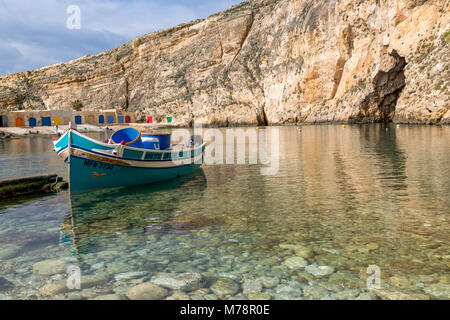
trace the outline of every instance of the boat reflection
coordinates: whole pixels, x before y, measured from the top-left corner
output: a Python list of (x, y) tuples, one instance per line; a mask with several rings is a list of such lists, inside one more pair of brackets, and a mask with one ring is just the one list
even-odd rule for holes
[(70, 196), (71, 206), (71, 211), (64, 220), (63, 229), (62, 243), (73, 250), (72, 254), (76, 255), (93, 251), (99, 245), (109, 238), (114, 237), (122, 233), (145, 236), (146, 227), (154, 222), (162, 221), (175, 214), (183, 207), (183, 202), (198, 201), (207, 185), (206, 177), (201, 167), (190, 174), (164, 182), (147, 185), (96, 191), (80, 194), (74, 194)]

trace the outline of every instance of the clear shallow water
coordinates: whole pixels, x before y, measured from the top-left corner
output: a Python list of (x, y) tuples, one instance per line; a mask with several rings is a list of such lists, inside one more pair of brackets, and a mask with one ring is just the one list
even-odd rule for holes
[[(154, 185), (94, 192), (70, 196), (68, 192), (37, 199), (26, 199), (18, 203), (5, 203), (0, 206), (0, 299), (93, 298), (109, 294), (125, 295), (130, 288), (150, 281), (160, 284), (164, 272), (166, 281), (181, 273), (182, 281), (189, 282), (186, 272), (200, 274), (202, 281), (180, 289), (170, 289), (163, 298), (176, 299), (308, 299), (449, 298), (450, 230), (450, 128), (430, 126), (356, 125), (352, 126), (322, 125), (303, 127), (302, 134), (294, 127), (275, 127), (266, 130), (280, 130), (280, 157), (278, 174), (271, 176), (260, 175), (260, 165), (204, 165), (190, 176)], [(38, 172), (56, 172), (65, 175), (65, 167), (51, 151), (51, 138), (34, 138), (9, 141), (0, 146), (0, 176)], [(65, 289), (50, 291), (49, 287), (67, 279), (67, 265), (80, 266), (82, 276), (90, 275), (97, 280), (81, 290), (69, 292)], [(373, 291), (366, 289), (367, 267), (374, 264), (381, 270), (381, 289)]]
[(10, 140), (0, 139), (0, 162), (1, 166), (0, 171), (0, 178), (10, 178), (27, 175), (53, 172), (67, 176), (66, 172), (67, 170), (64, 165), (52, 152), (52, 137), (28, 137), (30, 138), (12, 139)]

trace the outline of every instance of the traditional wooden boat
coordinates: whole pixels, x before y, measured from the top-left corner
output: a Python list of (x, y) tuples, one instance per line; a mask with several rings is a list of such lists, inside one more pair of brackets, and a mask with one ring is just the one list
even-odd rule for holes
[(170, 146), (170, 134), (158, 134), (152, 133), (144, 134), (132, 128), (125, 128), (114, 133), (108, 143), (95, 140), (70, 128), (60, 139), (54, 141), (54, 151), (69, 165), (69, 185), (71, 191), (81, 191), (144, 184), (166, 180), (189, 173), (202, 164), (204, 152), (206, 145), (199, 136), (193, 136), (185, 145)]

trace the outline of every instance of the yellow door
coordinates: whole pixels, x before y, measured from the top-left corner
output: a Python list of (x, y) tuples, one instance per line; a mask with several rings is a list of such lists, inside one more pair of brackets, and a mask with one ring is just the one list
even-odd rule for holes
[(53, 117), (52, 119), (53, 125), (61, 125), (61, 118), (59, 117)]

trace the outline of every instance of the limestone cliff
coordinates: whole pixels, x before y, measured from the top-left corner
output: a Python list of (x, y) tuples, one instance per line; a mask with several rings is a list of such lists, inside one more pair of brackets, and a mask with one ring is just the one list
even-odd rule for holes
[(449, 1), (437, 0), (255, 0), (242, 3), (218, 14), (170, 29), (142, 36), (113, 50), (32, 71), (0, 77), (0, 107), (11, 109), (68, 109), (74, 100), (80, 100), (86, 109), (94, 109), (120, 107), (156, 118), (171, 115), (182, 125), (187, 125), (194, 120), (213, 125), (268, 124), (339, 121), (358, 122), (389, 121), (419, 123), (450, 123), (449, 87), (450, 73), (449, 69), (450, 51)]

